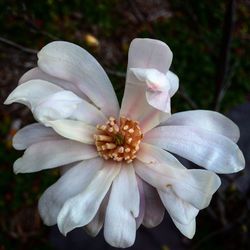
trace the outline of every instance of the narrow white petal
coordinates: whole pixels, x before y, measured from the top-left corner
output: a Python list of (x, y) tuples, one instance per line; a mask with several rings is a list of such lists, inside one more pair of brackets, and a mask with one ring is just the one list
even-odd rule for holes
[(76, 45), (68, 42), (58, 41), (49, 44), (42, 48), (42, 49), (38, 54), (38, 66), (46, 73), (53, 76), (75, 84), (83, 93), (89, 97), (89, 99), (107, 115), (117, 116), (119, 111), (119, 105), (115, 93), (108, 77), (103, 69), (97, 61), (87, 51)]
[(196, 221), (195, 219), (188, 224), (182, 224), (173, 219), (173, 221), (175, 225), (183, 235), (190, 239), (192, 239), (194, 236), (196, 229)]
[(64, 80), (47, 74), (37, 67), (35, 68), (33, 68), (25, 73), (20, 79), (18, 85), (22, 84), (28, 81), (38, 79), (46, 81), (54, 84), (64, 89), (64, 90), (68, 90), (74, 93), (81, 98), (87, 101), (89, 101), (89, 99), (86, 95), (82, 93), (78, 87), (73, 83), (65, 81)]
[(186, 111), (173, 114), (171, 117), (161, 124), (161, 125), (190, 126), (205, 129), (210, 131), (216, 133), (223, 135), (236, 142), (238, 141), (240, 134), (239, 128), (238, 127), (235, 123), (225, 116), (219, 113), (214, 111), (204, 110), (194, 110), (192, 111)]
[(39, 208), (39, 212), (43, 220), (46, 225), (55, 225), (57, 222), (57, 218), (60, 211), (65, 202), (69, 199), (77, 195), (85, 189), (89, 184), (96, 174), (101, 168), (103, 164), (103, 160), (99, 157), (93, 159), (87, 160), (81, 162), (75, 166), (71, 167), (58, 181), (47, 189), (40, 198), (38, 208)]
[(65, 235), (69, 232), (75, 228), (81, 227), (86, 225), (93, 219), (97, 212), (103, 199), (108, 191), (115, 177), (119, 174), (120, 168), (120, 164), (110, 161), (104, 163), (104, 165), (102, 169), (98, 171), (96, 175), (92, 180), (89, 185), (85, 188), (83, 192), (66, 201), (59, 214), (57, 220), (57, 222), (60, 232)]
[(39, 102), (48, 96), (56, 93), (63, 90), (62, 88), (53, 84), (52, 83), (41, 80), (32, 80), (20, 85), (13, 90), (10, 94), (6, 100), (4, 104), (12, 104), (13, 102), (17, 102), (23, 104), (27, 106), (31, 109), (31, 108), (36, 106)]
[(137, 174), (144, 180), (161, 191), (166, 192), (169, 187), (171, 187), (177, 196), (197, 208), (202, 209), (208, 206), (211, 200), (213, 194), (214, 194), (221, 184), (220, 179), (215, 173), (205, 170), (195, 170), (183, 169), (177, 168), (162, 164), (148, 165), (143, 164), (139, 161), (134, 161), (135, 169)]
[(151, 186), (147, 183), (143, 181), (143, 187), (145, 195), (145, 212), (143, 220), (143, 225), (148, 228), (152, 228), (158, 226), (162, 221), (164, 217), (165, 211), (165, 209), (161, 201), (156, 189)]
[(145, 135), (144, 142), (158, 146), (183, 157), (203, 167), (218, 173), (232, 173), (240, 171), (244, 168), (245, 164), (244, 156), (238, 146), (231, 140), (226, 137), (204, 129), (188, 126), (163, 126), (154, 129)]
[(137, 159), (147, 164), (154, 164), (159, 163), (166, 164), (169, 166), (180, 168), (185, 168), (172, 154), (156, 146), (145, 143), (142, 142), (140, 145), (140, 149), (137, 154)]
[(45, 141), (50, 141), (59, 140), (63, 138), (57, 134), (53, 129), (49, 128), (46, 127), (38, 123), (34, 123), (24, 127), (17, 132), (13, 138), (13, 147), (18, 150), (22, 150), (27, 148), (34, 144)]
[(130, 46), (128, 58), (127, 76), (124, 95), (121, 108), (120, 115), (127, 116), (135, 120), (138, 120), (144, 133), (148, 131), (152, 128), (156, 126), (161, 122), (165, 120), (169, 115), (154, 108), (148, 103), (145, 95), (147, 86), (146, 82), (138, 82), (138, 80), (130, 70), (132, 68), (151, 69), (155, 69), (164, 74), (166, 74), (168, 70), (172, 60), (172, 53), (167, 45), (161, 41), (149, 39), (134, 39)]
[(173, 190), (172, 187), (168, 187), (164, 192), (162, 191), (158, 191), (162, 201), (170, 216), (178, 222), (184, 224), (189, 224), (197, 215), (199, 211), (198, 209), (187, 202), (178, 197)]
[(120, 174), (116, 178), (113, 183), (107, 208), (106, 213), (104, 228), (104, 236), (106, 241), (111, 245), (115, 247), (119, 247), (123, 248), (131, 246), (134, 243), (136, 234), (136, 226), (135, 217), (137, 217), (139, 213), (139, 193), (136, 178), (132, 164), (128, 165), (123, 163)]
[(55, 131), (63, 137), (73, 140), (88, 144), (94, 144), (94, 137), (93, 137), (96, 132), (96, 128), (85, 123), (80, 121), (70, 120), (56, 120), (54, 121), (50, 121), (46, 122), (46, 126), (52, 127)]
[(81, 143), (68, 140), (60, 140), (56, 141), (45, 141), (34, 144), (27, 148), (23, 156), (15, 161), (14, 166), (14, 173), (25, 173), (36, 172), (41, 170), (53, 168), (70, 163), (86, 159), (90, 159), (98, 156), (95, 146), (86, 145)]
[(109, 195), (107, 193), (102, 202), (99, 209), (98, 210), (95, 216), (91, 221), (90, 223), (85, 226), (85, 230), (89, 235), (93, 237), (97, 236), (103, 226), (104, 222), (105, 215), (108, 202)]

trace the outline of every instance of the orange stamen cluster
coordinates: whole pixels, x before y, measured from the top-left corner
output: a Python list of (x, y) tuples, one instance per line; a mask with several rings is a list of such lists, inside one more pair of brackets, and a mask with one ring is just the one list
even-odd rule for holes
[(97, 134), (94, 135), (95, 140), (95, 144), (100, 156), (104, 158), (105, 160), (112, 159), (119, 162), (123, 160), (130, 164), (136, 157), (136, 153), (138, 152), (140, 143), (143, 136), (138, 122), (124, 117), (120, 117), (120, 123), (117, 123), (114, 117), (110, 117), (107, 122), (103, 125), (97, 125)]

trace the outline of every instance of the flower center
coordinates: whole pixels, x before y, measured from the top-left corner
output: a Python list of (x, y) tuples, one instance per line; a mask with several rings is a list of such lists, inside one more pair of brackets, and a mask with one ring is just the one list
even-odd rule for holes
[(110, 117), (107, 122), (103, 125), (97, 125), (97, 132), (94, 136), (95, 140), (95, 144), (100, 156), (104, 158), (105, 160), (112, 159), (116, 161), (121, 161), (123, 160), (130, 164), (136, 157), (136, 153), (138, 152), (140, 143), (143, 136), (138, 122), (121, 116), (119, 124), (113, 117)]

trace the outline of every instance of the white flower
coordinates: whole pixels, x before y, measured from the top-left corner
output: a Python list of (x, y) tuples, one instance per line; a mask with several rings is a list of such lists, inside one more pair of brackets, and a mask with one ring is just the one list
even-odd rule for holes
[[(13, 138), (13, 145), (16, 149), (25, 150), (24, 155), (14, 163), (14, 172), (19, 173), (27, 173), (62, 166), (62, 176), (57, 182), (46, 190), (39, 202), (39, 210), (44, 223), (48, 225), (58, 224), (59, 230), (65, 235), (75, 228), (85, 226), (86, 231), (95, 237), (104, 225), (104, 235), (107, 242), (116, 247), (129, 247), (134, 243), (137, 229), (141, 224), (147, 227), (155, 227), (163, 220), (165, 207), (177, 228), (187, 237), (192, 238), (195, 232), (195, 219), (199, 211), (208, 206), (213, 195), (220, 185), (220, 179), (215, 173), (233, 173), (244, 169), (244, 158), (236, 143), (240, 137), (238, 127), (226, 117), (216, 112), (201, 110), (182, 112), (170, 115), (170, 97), (177, 91), (179, 83), (176, 75), (169, 71), (172, 58), (172, 53), (167, 45), (160, 41), (148, 39), (135, 39), (131, 44), (129, 51), (128, 66), (125, 91), (120, 110), (112, 85), (103, 69), (91, 55), (79, 46), (65, 42), (53, 42), (44, 47), (38, 54), (38, 67), (27, 72), (20, 80), (19, 85), (9, 96), (5, 103), (9, 104), (16, 102), (24, 104), (30, 108), (37, 122), (21, 129)], [(186, 169), (171, 153), (179, 155), (208, 170)]]

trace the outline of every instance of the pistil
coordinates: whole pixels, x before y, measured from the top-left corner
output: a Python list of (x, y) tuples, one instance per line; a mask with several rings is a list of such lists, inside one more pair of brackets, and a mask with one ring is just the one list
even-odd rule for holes
[(124, 161), (130, 164), (136, 157), (136, 153), (138, 152), (143, 135), (139, 126), (138, 122), (121, 116), (119, 123), (118, 124), (114, 117), (110, 117), (106, 123), (102, 125), (97, 125), (97, 132), (94, 136), (95, 140), (95, 144), (100, 156), (104, 158), (105, 160), (112, 159), (119, 162)]

